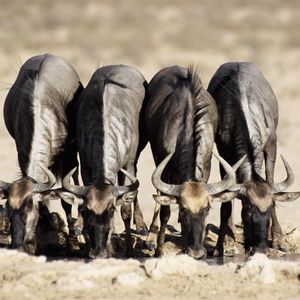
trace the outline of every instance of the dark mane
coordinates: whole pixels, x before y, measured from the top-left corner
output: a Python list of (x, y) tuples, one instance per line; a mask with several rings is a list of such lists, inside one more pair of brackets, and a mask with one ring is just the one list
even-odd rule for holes
[[(201, 124), (200, 120), (207, 114), (208, 110), (207, 111), (208, 104), (202, 93), (203, 87), (196, 68), (191, 65), (187, 70), (187, 76), (178, 77), (178, 83), (175, 90), (179, 87), (187, 90), (185, 109), (183, 113), (183, 121), (185, 130), (182, 137), (178, 141), (177, 149), (179, 149), (178, 155), (179, 159), (178, 166), (184, 176), (183, 181), (191, 179), (194, 180), (196, 175), (195, 175), (197, 155), (199, 145), (201, 142)], [(188, 124), (187, 119), (192, 122)], [(192, 117), (189, 117), (188, 114), (192, 114)], [(190, 133), (190, 136), (185, 136)]]
[[(205, 95), (202, 83), (200, 78), (198, 74), (198, 69), (191, 64), (188, 69), (188, 75), (189, 89), (193, 100), (194, 106), (194, 118), (193, 133), (194, 151), (195, 163), (199, 159), (199, 155), (201, 155), (201, 159), (203, 159), (202, 153), (199, 153), (201, 148), (201, 144), (203, 143), (203, 125), (204, 121), (203, 118), (206, 118), (205, 122), (209, 122), (209, 123), (213, 122), (210, 117), (209, 112), (209, 106), (211, 105)], [(203, 173), (203, 170), (200, 172)]]
[(201, 90), (203, 87), (201, 80), (198, 74), (199, 73), (198, 68), (192, 65), (191, 64), (188, 68), (188, 73), (187, 80), (189, 87), (191, 93), (196, 100), (200, 95)]
[[(99, 179), (104, 181), (104, 168), (102, 160), (100, 159), (104, 154), (103, 150), (104, 140), (103, 117), (102, 119), (103, 109), (103, 100), (102, 100), (104, 89), (104, 81), (98, 79), (99, 74), (95, 73), (85, 89), (84, 89), (79, 98), (79, 104), (78, 115), (80, 119), (77, 123), (77, 144), (80, 153), (85, 153), (85, 159), (89, 165), (93, 166), (95, 173), (97, 173)], [(93, 113), (89, 113), (81, 110), (85, 108), (87, 102)], [(91, 182), (84, 182), (85, 186), (91, 184)], [(79, 149), (82, 145), (83, 149)], [(92, 149), (94, 151), (88, 151)]]
[(266, 181), (256, 172), (254, 168), (253, 167), (253, 171), (252, 176), (254, 181), (258, 183), (265, 183)]
[(206, 109), (209, 105), (206, 100), (201, 93), (203, 89), (203, 86), (200, 78), (198, 75), (198, 69), (193, 67), (192, 64), (188, 69), (188, 86), (194, 102), (194, 140), (197, 145), (198, 133), (198, 127), (199, 121), (204, 115), (208, 113), (208, 110)]

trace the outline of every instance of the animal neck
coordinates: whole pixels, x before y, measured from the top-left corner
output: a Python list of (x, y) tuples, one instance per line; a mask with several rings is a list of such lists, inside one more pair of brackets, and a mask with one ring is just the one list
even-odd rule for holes
[(195, 178), (195, 160), (194, 155), (195, 151), (194, 150), (193, 143), (191, 142), (180, 146), (180, 150), (178, 156), (178, 168), (180, 176), (179, 177), (181, 182), (185, 182), (187, 181), (194, 180)]

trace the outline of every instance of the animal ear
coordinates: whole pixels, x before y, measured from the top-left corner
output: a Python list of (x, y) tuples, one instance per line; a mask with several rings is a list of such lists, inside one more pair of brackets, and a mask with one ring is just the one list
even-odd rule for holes
[(71, 205), (76, 204), (81, 205), (85, 202), (84, 201), (83, 197), (75, 195), (72, 193), (64, 191), (60, 192), (58, 192), (59, 197), (60, 197), (66, 202)]
[(5, 206), (5, 205), (7, 202), (7, 194), (4, 190), (0, 190), (0, 206)]
[(279, 193), (273, 194), (273, 200), (275, 201), (284, 202), (288, 202), (296, 200), (300, 195), (300, 192), (283, 192)]
[(69, 202), (74, 202), (75, 197), (74, 194), (73, 194), (69, 192), (59, 192), (59, 196), (66, 202), (70, 204), (72, 204)]
[(0, 190), (0, 200), (2, 200), (7, 199), (8, 195), (9, 194), (5, 191), (1, 189)]
[(64, 191), (62, 192), (58, 192), (60, 198), (67, 203), (71, 205), (71, 217), (74, 219), (78, 219), (79, 217), (78, 207), (79, 205), (83, 205), (85, 202), (83, 197), (81, 196), (73, 195), (75, 194), (68, 192)]
[(49, 193), (43, 193), (43, 200), (49, 201), (52, 200), (57, 200), (61, 198), (53, 191), (49, 192), (51, 193), (47, 192)]
[(217, 194), (213, 196), (212, 197), (212, 202), (219, 202), (223, 203), (228, 202), (232, 200), (238, 196), (239, 192), (240, 191), (226, 191)]
[(177, 204), (177, 198), (173, 196), (165, 195), (159, 195), (153, 194), (153, 197), (155, 201), (161, 205), (166, 205)]
[(57, 192), (52, 190), (52, 191), (46, 193), (42, 193), (43, 203), (47, 208), (48, 213), (50, 214), (49, 216), (49, 220), (52, 225), (56, 230), (63, 229), (64, 232), (68, 232), (67, 217), (66, 213), (62, 205), (61, 197), (59, 196)]
[(133, 202), (137, 195), (138, 191), (136, 190), (134, 191), (132, 191), (124, 193), (121, 197), (117, 198), (116, 203), (115, 205), (118, 206), (126, 203), (130, 203)]
[(241, 185), (241, 186), (238, 192), (239, 192), (239, 195), (246, 196), (247, 192), (247, 188), (243, 185)]

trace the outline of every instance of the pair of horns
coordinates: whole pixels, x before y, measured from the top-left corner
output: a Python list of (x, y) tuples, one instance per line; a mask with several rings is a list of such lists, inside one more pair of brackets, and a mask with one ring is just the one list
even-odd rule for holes
[[(64, 177), (63, 182), (63, 187), (68, 191), (76, 195), (80, 196), (85, 197), (88, 191), (90, 190), (91, 186), (81, 186), (73, 185), (70, 183), (70, 179), (74, 172), (75, 172), (76, 168), (74, 168)], [(136, 177), (135, 177), (122, 168), (121, 172), (127, 176), (130, 180), (132, 183), (131, 185), (123, 186), (114, 186), (113, 189), (113, 194), (117, 197), (121, 196), (126, 193), (130, 191), (134, 191), (138, 189), (139, 185), (139, 182)]]
[[(273, 184), (272, 187), (272, 193), (275, 194), (283, 194), (282, 192), (292, 185), (294, 181), (294, 174), (291, 167), (282, 155), (281, 154), (281, 158), (283, 162), (287, 176), (285, 180), (281, 182)], [(244, 188), (244, 184), (237, 184), (238, 189), (242, 191)], [(233, 167), (234, 171), (236, 171), (239, 167), (238, 163), (236, 163)], [(290, 200), (285, 200), (288, 201), (292, 201), (291, 199), (291, 197), (283, 197)], [(282, 200), (277, 200), (280, 201), (284, 201)]]
[[(226, 173), (224, 179), (219, 182), (211, 184), (206, 184), (206, 189), (211, 195), (215, 195), (224, 191), (228, 189), (228, 190), (232, 191), (243, 190), (244, 186), (243, 184), (236, 184), (236, 176), (235, 172), (240, 166), (243, 162), (247, 155), (243, 156), (232, 168), (222, 157), (214, 153), (213, 153), (219, 161)], [(154, 172), (152, 176), (152, 182), (155, 188), (161, 192), (167, 195), (178, 197), (180, 196), (182, 189), (182, 185), (177, 185), (164, 183), (161, 179), (161, 175), (167, 164), (169, 162), (175, 151), (173, 151), (161, 162)], [(278, 201), (292, 201), (299, 197), (297, 192), (295, 193), (281, 193), (294, 183), (294, 175), (292, 169), (288, 163), (281, 154), (281, 156), (287, 175), (287, 178), (283, 181), (272, 186), (272, 194), (278, 194)]]
[[(155, 188), (161, 192), (168, 195), (179, 197), (181, 193), (182, 189), (182, 185), (167, 184), (161, 180), (161, 175), (167, 164), (169, 162), (175, 151), (173, 151), (160, 163), (154, 172), (152, 176), (152, 182)], [(224, 179), (216, 183), (210, 184), (206, 184), (206, 188), (209, 193), (213, 195), (220, 193), (236, 185), (236, 177), (235, 170), (221, 157), (217, 154), (213, 153), (220, 163), (224, 169), (226, 173)], [(246, 156), (243, 156), (236, 164), (236, 169), (240, 166), (244, 160)]]
[[(54, 186), (56, 182), (56, 178), (54, 174), (47, 168), (40, 164), (38, 164), (39, 166), (44, 172), (47, 176), (48, 178), (48, 182), (44, 183), (33, 183), (33, 192), (38, 193), (44, 192), (49, 190)], [(8, 191), (12, 183), (10, 183), (3, 181), (0, 180), (0, 189), (5, 190), (3, 191)]]

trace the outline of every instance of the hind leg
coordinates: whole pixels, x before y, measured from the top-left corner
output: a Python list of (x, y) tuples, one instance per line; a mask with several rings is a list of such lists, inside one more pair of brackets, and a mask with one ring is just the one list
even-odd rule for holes
[(62, 206), (67, 216), (67, 220), (69, 231), (68, 235), (67, 236), (67, 252), (69, 256), (77, 256), (80, 254), (81, 250), (79, 244), (79, 242), (77, 232), (77, 228), (76, 223), (78, 219), (72, 217), (72, 205), (69, 204), (64, 201), (62, 201)]
[[(138, 197), (136, 196), (133, 203), (134, 207), (133, 217), (133, 221), (136, 226), (136, 230), (137, 234), (144, 236), (145, 236), (148, 234), (148, 230), (146, 225), (144, 221), (143, 215), (138, 201)], [(136, 177), (136, 167), (132, 168), (134, 170), (134, 174)]]
[[(148, 234), (148, 230), (146, 225), (144, 221), (143, 215), (138, 201), (138, 197), (136, 196), (133, 203), (134, 207), (133, 218), (133, 222), (135, 225), (137, 234), (144, 236), (145, 236)], [(135, 173), (131, 173), (134, 174), (136, 177), (137, 170), (136, 165), (135, 163), (134, 167), (129, 168)]]
[[(271, 227), (272, 245), (273, 248), (278, 249), (282, 251), (286, 251), (286, 247), (284, 242), (282, 238), (282, 230), (278, 220), (276, 212), (275, 205), (273, 205), (271, 209), (271, 215), (272, 223)], [(276, 147), (276, 141), (266, 147), (266, 148), (264, 152), (265, 158), (266, 179), (268, 183), (272, 185), (274, 182), (274, 173), (276, 157), (277, 150)]]
[(225, 234), (225, 240), (224, 238), (225, 244), (225, 245), (229, 246), (233, 246), (235, 244), (236, 238), (236, 228), (234, 222), (233, 212), (234, 210), (234, 200), (232, 200), (231, 203), (232, 207), (231, 208), (231, 214), (228, 220), (227, 227)]
[(144, 221), (143, 215), (139, 205), (138, 199), (139, 198), (135, 197), (134, 202), (134, 208), (133, 219), (134, 223), (136, 226), (136, 230), (137, 234), (144, 236), (146, 236), (148, 233), (147, 227)]
[[(220, 215), (220, 226), (218, 238), (215, 250), (214, 252), (214, 256), (223, 256), (224, 254), (224, 242), (226, 242), (226, 244), (230, 244), (234, 243), (235, 239), (235, 229), (233, 211), (233, 205), (234, 201), (229, 201), (231, 202), (223, 203), (221, 204)], [(220, 164), (220, 170), (221, 176), (223, 179), (226, 174), (224, 170)]]
[[(121, 206), (121, 216), (123, 220), (125, 227), (125, 231), (126, 251), (126, 256), (129, 257), (133, 257), (134, 252), (131, 237), (131, 232), (130, 227), (132, 215), (132, 212), (131, 203), (126, 203)], [(129, 178), (124, 175), (123, 173), (119, 172), (118, 177), (119, 185), (129, 185), (132, 183)], [(133, 164), (128, 164), (128, 165), (125, 169), (131, 174), (135, 174), (135, 170)]]
[(168, 220), (169, 220), (170, 216), (170, 207), (169, 205), (165, 205), (160, 207), (160, 220), (161, 224), (159, 233), (158, 234), (157, 243), (157, 247), (155, 253), (155, 257), (161, 257), (163, 254), (163, 246), (165, 239), (165, 232)]
[(214, 252), (214, 256), (223, 256), (224, 254), (224, 242), (225, 236), (226, 234), (230, 236), (234, 241), (235, 238), (234, 233), (231, 227), (230, 229), (229, 222), (230, 218), (232, 218), (232, 205), (231, 201), (226, 203), (222, 203), (221, 207), (220, 220), (221, 218), (219, 233), (217, 242), (216, 247)]
[(148, 234), (146, 241), (146, 247), (150, 250), (155, 249), (157, 245), (157, 237), (159, 229), (158, 218), (160, 211), (160, 203), (159, 205), (156, 201), (153, 217), (152, 220)]
[(121, 216), (123, 220), (125, 227), (125, 233), (126, 251), (126, 257), (133, 257), (134, 252), (131, 238), (131, 233), (130, 226), (132, 214), (131, 204), (123, 204), (121, 207)]
[[(72, 256), (76, 256), (80, 255), (81, 251), (78, 236), (76, 223), (78, 219), (72, 215), (72, 206), (64, 201), (62, 201), (62, 205), (65, 212), (67, 216), (67, 220), (69, 231), (67, 238), (67, 251), (68, 255)], [(65, 176), (72, 168), (78, 167), (72, 176), (75, 185), (79, 185), (79, 177), (78, 166), (77, 155), (76, 151), (72, 149), (68, 149), (65, 154), (65, 156), (62, 165), (62, 175)]]

